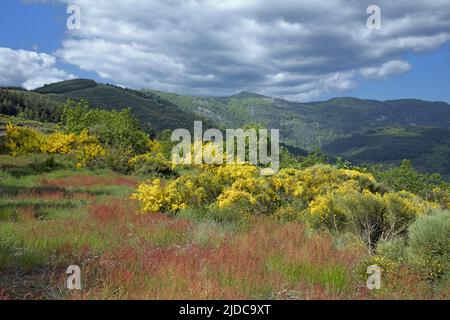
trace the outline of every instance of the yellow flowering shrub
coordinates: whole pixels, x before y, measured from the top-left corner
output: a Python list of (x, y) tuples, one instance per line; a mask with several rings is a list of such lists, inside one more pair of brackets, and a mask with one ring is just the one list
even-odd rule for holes
[(331, 229), (334, 230), (338, 230), (342, 228), (346, 220), (345, 212), (338, 204), (337, 198), (347, 195), (351, 193), (356, 192), (357, 184), (355, 181), (347, 181), (334, 190), (327, 193), (319, 195), (310, 202), (308, 207), (309, 221), (314, 227)]
[(95, 159), (106, 154), (105, 148), (101, 145), (96, 137), (89, 134), (88, 130), (83, 130), (78, 136), (74, 134), (65, 134), (61, 132), (56, 132), (49, 135), (45, 135), (32, 128), (20, 127), (10, 124), (8, 124), (6, 128), (7, 135), (6, 140), (6, 147), (13, 156), (25, 155), (31, 153), (67, 154), (75, 154), (78, 161), (76, 166), (79, 168), (83, 167)]
[(268, 180), (263, 177), (258, 178), (237, 179), (230, 187), (225, 189), (222, 194), (218, 197), (217, 201), (219, 208), (229, 208), (236, 207), (244, 212), (261, 213), (271, 213), (278, 206), (278, 196), (271, 187)]
[(356, 233), (371, 251), (380, 239), (388, 240), (404, 233), (412, 222), (428, 208), (439, 205), (428, 202), (417, 196), (405, 191), (393, 193), (377, 193), (376, 182), (372, 175), (349, 169), (340, 169), (327, 165), (318, 165), (304, 169), (285, 169), (270, 177), (260, 176), (257, 167), (247, 164), (232, 164), (234, 165), (199, 166), (178, 178), (164, 182), (158, 179), (141, 185), (133, 197), (141, 202), (141, 212), (176, 212), (183, 208), (207, 208), (230, 209), (245, 215), (254, 214), (272, 214), (283, 220), (300, 220), (308, 223), (311, 227), (332, 230), (350, 229)]
[(238, 180), (248, 179), (256, 176), (258, 169), (254, 165), (244, 164), (226, 164), (213, 169), (210, 168), (218, 179), (225, 184), (231, 184)]
[(149, 140), (148, 145), (149, 151), (153, 153), (161, 153), (162, 151), (162, 146), (160, 142), (156, 140)]
[(278, 219), (282, 221), (295, 221), (301, 219), (301, 211), (300, 211), (296, 208), (290, 205), (279, 208), (275, 211), (274, 216)]
[(198, 173), (196, 172), (184, 175), (174, 180), (163, 183), (159, 178), (152, 181), (142, 183), (138, 188), (137, 192), (131, 196), (134, 199), (141, 201), (141, 213), (168, 212), (176, 212), (181, 209), (188, 207), (204, 207), (214, 202), (217, 197), (221, 192), (223, 188), (218, 179), (208, 171)]
[(302, 170), (289, 168), (282, 170), (271, 178), (276, 191), (281, 193), (282, 197), (288, 200), (295, 198), (301, 198), (309, 202), (316, 198), (317, 196), (324, 195), (337, 189), (346, 181), (352, 181), (356, 182), (355, 188), (363, 189), (377, 182), (372, 175), (353, 170), (343, 169), (338, 169), (329, 165), (317, 165)]
[(79, 135), (77, 139), (75, 154), (78, 161), (77, 168), (81, 168), (86, 166), (92, 161), (106, 154), (105, 148), (101, 145), (96, 137), (92, 135), (90, 135), (88, 130), (83, 130)]
[(74, 134), (65, 134), (60, 132), (56, 132), (48, 136), (46, 136), (42, 143), (41, 150), (43, 152), (51, 154), (68, 154), (73, 151), (74, 148), (77, 141), (77, 136)]
[(140, 201), (141, 205), (141, 212), (145, 213), (150, 212), (154, 213), (166, 210), (172, 206), (178, 205), (174, 203), (170, 204), (169, 201), (170, 200), (168, 191), (165, 188), (160, 179), (156, 179), (151, 182), (145, 183), (139, 185), (136, 193), (132, 195), (132, 198)]
[(16, 126), (12, 124), (6, 124), (6, 147), (10, 152), (12, 156), (16, 156), (25, 155), (29, 153), (40, 152), (43, 138), (43, 135), (36, 130), (31, 128), (26, 127), (22, 127)]

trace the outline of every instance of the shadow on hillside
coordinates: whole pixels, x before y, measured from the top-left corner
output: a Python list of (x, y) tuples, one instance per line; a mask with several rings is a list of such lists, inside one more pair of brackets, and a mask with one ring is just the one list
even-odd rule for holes
[(67, 195), (73, 192), (69, 192), (64, 188), (53, 186), (43, 186), (31, 187), (31, 188), (19, 186), (7, 185), (3, 185), (0, 181), (0, 196), (16, 196), (20, 194), (43, 195), (51, 193), (62, 192)]
[(15, 177), (23, 177), (31, 175), (40, 175), (38, 174), (48, 173), (64, 168), (61, 164), (58, 164), (53, 158), (49, 158), (43, 161), (30, 163), (29, 165), (20, 165), (4, 164), (0, 165), (0, 169), (10, 174)]
[(19, 195), (31, 195), (38, 196), (40, 195), (44, 196), (47, 194), (58, 193), (62, 193), (63, 197), (69, 198), (69, 196), (85, 195), (98, 196), (108, 196), (113, 195), (112, 191), (107, 189), (103, 190), (92, 190), (80, 188), (79, 189), (69, 190), (67, 188), (55, 186), (44, 186), (28, 187), (8, 185), (3, 185), (0, 180), (0, 197), (15, 197)]

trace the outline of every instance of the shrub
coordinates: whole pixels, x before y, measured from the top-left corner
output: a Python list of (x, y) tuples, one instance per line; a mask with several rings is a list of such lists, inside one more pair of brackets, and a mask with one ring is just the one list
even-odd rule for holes
[(383, 195), (377, 193), (373, 193), (368, 190), (358, 191), (354, 182), (348, 181), (336, 190), (327, 194), (316, 197), (309, 205), (308, 212), (308, 218), (313, 227), (318, 228), (324, 228), (329, 230), (338, 231), (349, 228), (355, 232), (364, 242), (372, 252), (379, 240), (391, 240), (399, 236), (405, 236), (408, 228), (415, 220), (419, 216), (433, 205), (406, 191), (394, 193), (387, 193)]
[(129, 162), (134, 156), (134, 151), (130, 148), (108, 148), (106, 153), (104, 157), (103, 156), (106, 166), (117, 172), (123, 173), (124, 174), (129, 173), (131, 169), (130, 170)]
[(77, 167), (80, 168), (90, 165), (93, 161), (100, 157), (105, 155), (106, 151), (95, 136), (90, 135), (89, 130), (83, 130), (79, 135), (77, 141), (76, 151), (75, 152), (77, 160), (78, 160)]
[(206, 170), (210, 170), (212, 174), (218, 177), (222, 184), (230, 185), (238, 180), (247, 179), (255, 177), (258, 169), (255, 166), (247, 164), (226, 164), (228, 165), (223, 165), (216, 168), (206, 167)]
[(440, 203), (443, 208), (447, 207), (450, 201), (449, 198), (450, 184), (446, 182), (437, 174), (418, 173), (409, 160), (404, 160), (400, 165), (384, 172), (378, 172), (377, 175), (381, 181), (394, 191), (400, 191), (405, 190), (419, 195), (427, 200), (432, 200)]
[[(133, 197), (141, 202), (141, 212), (176, 212), (180, 209), (188, 207), (198, 208), (202, 207), (206, 207), (214, 203), (223, 190), (235, 180), (257, 170), (255, 167), (243, 166), (239, 169), (232, 165), (217, 168), (206, 166), (200, 169), (189, 172), (174, 180), (163, 183), (161, 179), (156, 179), (152, 182), (146, 182), (140, 185)], [(235, 169), (231, 171), (231, 166)]]
[(235, 208), (247, 213), (259, 214), (260, 213), (266, 214), (273, 213), (277, 206), (278, 199), (277, 195), (270, 187), (269, 181), (264, 178), (249, 178), (245, 179), (240, 179), (234, 182), (230, 187), (225, 189), (222, 194), (217, 198), (218, 208)]
[(336, 198), (335, 193), (330, 193), (323, 195), (319, 196), (310, 202), (309, 207), (307, 214), (307, 221), (313, 228), (318, 229), (324, 228), (328, 230), (336, 231), (340, 231), (344, 226), (346, 219), (344, 212), (337, 207)]
[(183, 206), (173, 203), (169, 203), (169, 196), (165, 189), (165, 187), (160, 179), (156, 179), (151, 182), (145, 183), (139, 185), (136, 193), (132, 195), (132, 199), (140, 200), (141, 206), (140, 212), (144, 213), (156, 213), (162, 211), (171, 211), (180, 209), (187, 206)]
[(128, 165), (135, 174), (141, 175), (145, 175), (154, 174), (158, 176), (169, 176), (175, 174), (171, 164), (161, 153), (148, 153), (136, 156), (132, 158), (128, 161)]
[(7, 124), (6, 129), (6, 147), (10, 152), (12, 156), (18, 156), (41, 151), (41, 148), (43, 137), (44, 136), (34, 129), (25, 127), (21, 127), (10, 124)]
[(409, 192), (404, 191), (393, 193), (386, 193), (383, 197), (385, 205), (385, 212), (383, 216), (383, 233), (381, 236), (382, 239), (387, 240), (393, 239), (397, 237), (406, 235), (408, 227), (421, 215), (429, 209), (427, 208), (434, 206), (432, 203), (425, 201)]
[[(358, 197), (361, 195), (359, 182), (355, 180), (347, 180), (325, 193), (317, 195), (310, 203), (309, 201), (307, 216), (308, 222), (315, 228), (323, 228), (334, 231), (339, 231), (345, 227), (350, 217), (345, 216), (348, 210), (355, 210), (358, 208), (347, 209), (342, 199), (348, 197), (357, 205), (361, 199), (353, 199), (354, 197)], [(373, 193), (367, 192), (368, 195)], [(351, 203), (348, 204), (350, 207)]]
[(381, 240), (377, 245), (377, 254), (381, 256), (385, 257), (390, 260), (400, 262), (405, 261), (407, 253), (407, 244), (406, 240), (401, 238), (397, 238), (389, 241)]
[(275, 211), (274, 216), (281, 221), (287, 222), (292, 221), (297, 221), (302, 220), (303, 215), (302, 213), (307, 209), (307, 205), (304, 201), (298, 200), (290, 203), (279, 208)]
[[(435, 205), (405, 191), (393, 193), (381, 193), (376, 181), (370, 174), (348, 169), (338, 169), (332, 166), (320, 165), (303, 169), (287, 168), (270, 177), (257, 176), (256, 166), (235, 164), (218, 166), (206, 165), (197, 167), (174, 180), (166, 181), (157, 180), (142, 184), (133, 197), (141, 202), (141, 212), (169, 212), (174, 213), (185, 208), (209, 208), (230, 209), (246, 216), (259, 214), (274, 215), (279, 219), (305, 221), (314, 228), (334, 231), (353, 230), (373, 253), (378, 240), (391, 240), (397, 237), (405, 237), (408, 228), (427, 208)], [(154, 161), (148, 154), (134, 160), (149, 158)]]
[(343, 213), (350, 227), (364, 242), (370, 250), (374, 249), (377, 242), (382, 236), (384, 229), (384, 225), (385, 204), (381, 195), (371, 193), (365, 190), (362, 193), (358, 192), (352, 192), (339, 198), (339, 206)]
[(31, 128), (20, 127), (8, 124), (7, 129), (6, 145), (13, 156), (25, 155), (31, 153), (66, 154), (74, 154), (78, 162), (76, 166), (79, 168), (91, 165), (97, 159), (106, 155), (106, 151), (95, 136), (91, 135), (87, 129), (81, 131), (79, 135), (56, 132), (50, 135), (45, 135)]
[(327, 194), (336, 190), (341, 187), (344, 182), (349, 181), (354, 181), (352, 187), (358, 190), (371, 187), (376, 184), (375, 178), (369, 174), (359, 172), (354, 170), (344, 169), (338, 169), (329, 165), (318, 165), (301, 170), (291, 168), (282, 170), (277, 174), (271, 178), (275, 189), (280, 193), (285, 202), (300, 198), (307, 202), (314, 200), (318, 196)]
[(367, 272), (368, 267), (375, 265), (382, 269), (381, 270), (383, 274), (387, 273), (392, 272), (398, 268), (399, 266), (396, 262), (386, 257), (379, 255), (374, 255), (368, 257), (361, 262), (358, 266), (356, 270), (357, 277), (362, 281), (366, 282), (369, 276)]
[(421, 216), (409, 229), (409, 251), (411, 262), (425, 272), (430, 279), (436, 279), (444, 275), (448, 275), (450, 271), (450, 212), (443, 210), (434, 210), (428, 215)]
[(214, 202), (216, 198), (223, 188), (215, 177), (208, 172), (192, 173), (180, 177), (172, 181), (163, 181), (160, 179), (156, 179), (150, 182), (146, 182), (138, 186), (137, 192), (131, 196), (134, 199), (141, 201), (141, 213), (170, 212), (176, 212), (181, 209), (189, 207), (196, 208), (205, 207)]
[(77, 138), (76, 134), (65, 134), (60, 132), (56, 132), (44, 138), (41, 148), (41, 151), (46, 153), (53, 154), (68, 154), (72, 152), (76, 144)]
[(80, 134), (87, 129), (91, 134), (96, 136), (101, 144), (106, 148), (116, 149), (121, 150), (129, 148), (133, 149), (133, 154), (138, 154), (148, 150), (148, 143), (149, 139), (148, 135), (140, 130), (139, 122), (133, 116), (129, 108), (119, 111), (114, 110), (110, 111), (99, 109), (92, 109), (86, 101), (76, 102), (70, 99), (65, 106), (63, 111), (62, 122), (66, 131), (71, 133)]

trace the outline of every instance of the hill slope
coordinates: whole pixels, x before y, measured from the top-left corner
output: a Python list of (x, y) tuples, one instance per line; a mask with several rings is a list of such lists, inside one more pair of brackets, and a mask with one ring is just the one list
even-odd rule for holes
[(156, 95), (146, 94), (145, 95), (138, 91), (123, 88), (107, 84), (99, 84), (89, 80), (80, 79), (66, 81), (46, 86), (35, 90), (35, 92), (48, 92), (47, 96), (64, 101), (69, 98), (77, 100), (81, 99), (85, 99), (94, 107), (108, 109), (118, 109), (131, 108), (136, 117), (140, 119), (143, 124), (148, 125), (158, 131), (165, 129), (188, 128), (193, 127), (194, 115), (188, 111), (184, 111), (174, 104)]
[(182, 110), (174, 104), (156, 95), (148, 93), (144, 94), (138, 91), (126, 89), (111, 85), (97, 83), (93, 80), (77, 79), (50, 84), (32, 91), (3, 89), (0, 90), (0, 113), (16, 116), (20, 114), (30, 119), (54, 122), (59, 120), (62, 106), (67, 99), (86, 100), (94, 107), (108, 109), (118, 109), (131, 108), (134, 114), (145, 127), (150, 127), (157, 131), (168, 129), (185, 128), (189, 129), (193, 127), (193, 121), (197, 119), (192, 112)]
[(371, 130), (362, 134), (357, 134), (347, 138), (338, 139), (331, 143), (323, 147), (323, 150), (330, 155), (343, 157), (359, 163), (397, 163), (403, 159), (407, 159), (411, 160), (415, 167), (422, 171), (436, 172), (440, 173), (447, 178), (450, 178), (450, 129), (426, 127), (418, 127), (410, 126), (408, 127), (387, 127), (375, 130)]

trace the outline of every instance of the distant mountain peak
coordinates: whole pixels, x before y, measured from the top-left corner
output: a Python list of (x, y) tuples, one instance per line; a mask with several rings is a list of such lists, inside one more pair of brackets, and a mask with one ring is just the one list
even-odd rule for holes
[(230, 96), (232, 98), (238, 98), (242, 99), (249, 98), (266, 98), (266, 96), (259, 94), (247, 91), (242, 91), (240, 92)]
[(94, 87), (98, 86), (98, 83), (96, 81), (89, 79), (70, 79), (72, 80), (67, 80), (50, 84), (47, 84), (32, 91), (43, 94), (54, 93), (58, 94), (62, 93), (66, 93)]

